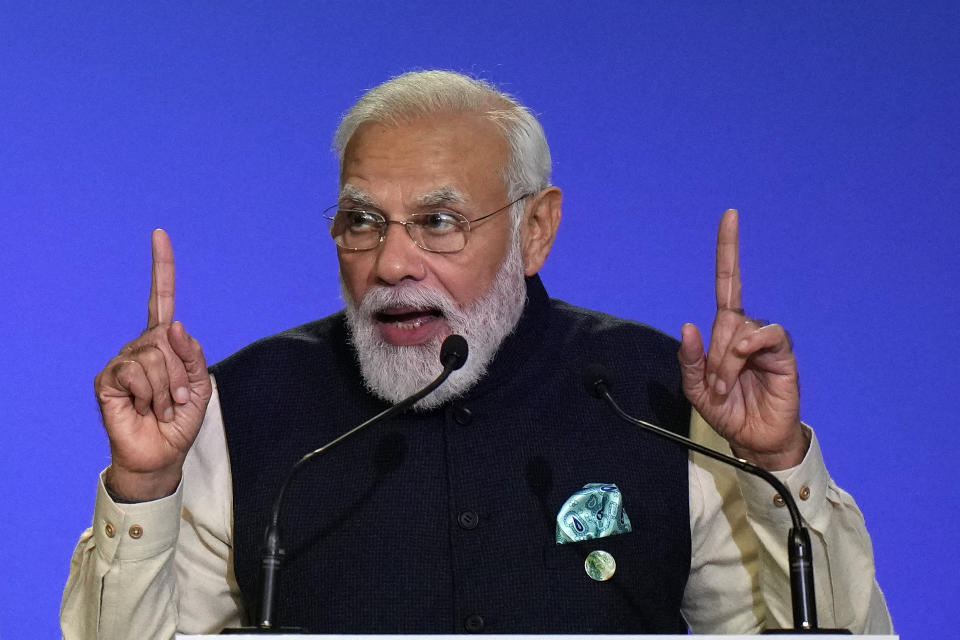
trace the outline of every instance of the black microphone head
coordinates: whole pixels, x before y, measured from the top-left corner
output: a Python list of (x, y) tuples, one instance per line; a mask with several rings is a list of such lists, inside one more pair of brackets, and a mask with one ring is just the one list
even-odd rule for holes
[(598, 363), (591, 363), (584, 369), (583, 379), (588, 391), (593, 395), (599, 398), (603, 398), (603, 393), (609, 390), (610, 384), (609, 380), (610, 376), (606, 369)]
[(452, 371), (459, 369), (464, 365), (467, 360), (468, 354), (468, 348), (467, 341), (461, 335), (452, 334), (443, 341), (440, 352), (440, 361), (443, 367)]

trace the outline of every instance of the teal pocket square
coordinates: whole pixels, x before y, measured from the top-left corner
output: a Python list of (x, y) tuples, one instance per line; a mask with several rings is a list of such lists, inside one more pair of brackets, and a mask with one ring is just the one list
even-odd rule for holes
[(616, 484), (590, 483), (574, 494), (564, 503), (557, 515), (556, 538), (557, 544), (605, 537), (625, 533), (632, 531), (631, 523), (622, 505), (622, 496)]

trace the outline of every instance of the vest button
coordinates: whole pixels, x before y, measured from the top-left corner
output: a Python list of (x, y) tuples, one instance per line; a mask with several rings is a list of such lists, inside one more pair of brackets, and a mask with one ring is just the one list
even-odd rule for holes
[(477, 614), (474, 614), (467, 617), (464, 622), (464, 628), (469, 632), (475, 633), (483, 631), (485, 624), (483, 617)]
[(460, 527), (466, 530), (473, 530), (479, 525), (479, 517), (477, 513), (470, 511), (464, 511), (458, 515), (458, 523)]
[(472, 412), (468, 408), (460, 406), (456, 408), (454, 412), (454, 419), (460, 426), (467, 426), (471, 424), (473, 420)]

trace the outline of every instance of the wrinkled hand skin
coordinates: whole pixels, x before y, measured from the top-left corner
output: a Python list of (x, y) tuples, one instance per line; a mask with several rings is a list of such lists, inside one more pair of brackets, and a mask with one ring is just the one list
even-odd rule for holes
[(683, 326), (679, 356), (684, 391), (691, 404), (714, 429), (729, 442), (734, 454), (772, 471), (794, 467), (802, 461), (809, 446), (809, 438), (800, 424), (798, 372), (790, 338), (779, 324), (766, 324), (746, 316), (742, 309), (738, 241), (738, 211), (731, 209), (723, 213), (718, 232), (716, 262), (716, 315), (713, 322), (710, 343), (706, 354), (698, 327), (688, 323)]
[(179, 322), (173, 322), (175, 282), (175, 272), (172, 247), (166, 232), (158, 229), (152, 235), (152, 276), (148, 307), (147, 328), (140, 336), (122, 348), (95, 378), (94, 387), (111, 448), (111, 464), (105, 476), (106, 486), (113, 495), (129, 501), (153, 500), (172, 494), (179, 484), (184, 459), (200, 428), (211, 393), (211, 386), (202, 349)]

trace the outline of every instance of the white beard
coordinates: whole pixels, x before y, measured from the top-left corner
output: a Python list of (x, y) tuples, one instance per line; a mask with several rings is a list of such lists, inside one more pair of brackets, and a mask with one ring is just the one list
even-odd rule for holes
[(489, 290), (465, 309), (460, 309), (455, 302), (436, 290), (411, 282), (393, 286), (377, 286), (368, 290), (359, 306), (352, 300), (341, 279), (341, 290), (346, 306), (347, 323), (366, 387), (376, 396), (391, 403), (396, 403), (421, 389), (438, 376), (442, 370), (439, 360), (442, 337), (437, 337), (422, 345), (396, 346), (382, 339), (374, 315), (388, 307), (438, 308), (452, 333), (462, 335), (468, 343), (469, 355), (464, 366), (451, 374), (445, 383), (414, 405), (414, 409), (431, 409), (462, 395), (481, 379), (504, 339), (513, 331), (522, 313), (526, 298), (523, 261), (518, 240), (519, 233), (515, 233), (515, 238)]

